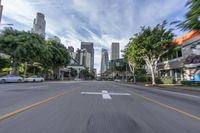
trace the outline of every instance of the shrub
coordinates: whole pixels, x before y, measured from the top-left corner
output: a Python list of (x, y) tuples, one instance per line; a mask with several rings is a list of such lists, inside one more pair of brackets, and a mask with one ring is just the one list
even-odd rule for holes
[(174, 77), (166, 76), (168, 77), (162, 77), (158, 78), (157, 83), (164, 84), (175, 84), (176, 82)]

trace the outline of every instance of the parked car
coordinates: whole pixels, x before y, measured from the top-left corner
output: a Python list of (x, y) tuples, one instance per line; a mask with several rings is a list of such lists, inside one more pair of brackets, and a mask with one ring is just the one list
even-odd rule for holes
[(24, 81), (22, 77), (21, 76), (13, 75), (4, 75), (6, 76), (1, 76), (0, 79), (0, 83), (4, 83), (13, 82), (19, 82), (19, 83)]
[(121, 82), (121, 80), (120, 79), (116, 79), (113, 81), (117, 82)]
[(43, 77), (34, 75), (35, 76), (31, 76), (27, 78), (25, 78), (26, 83), (27, 82), (43, 82), (44, 80), (44, 78)]
[(83, 79), (77, 78), (75, 78), (74, 81), (81, 81)]

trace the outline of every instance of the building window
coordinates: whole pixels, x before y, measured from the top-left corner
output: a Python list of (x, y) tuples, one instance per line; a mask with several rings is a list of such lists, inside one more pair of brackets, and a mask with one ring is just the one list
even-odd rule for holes
[(178, 57), (182, 57), (182, 53), (181, 49), (178, 49), (177, 52)]
[(175, 77), (176, 73), (176, 69), (172, 69), (172, 77)]
[(175, 50), (172, 54), (172, 59), (176, 59), (177, 57), (176, 52)]

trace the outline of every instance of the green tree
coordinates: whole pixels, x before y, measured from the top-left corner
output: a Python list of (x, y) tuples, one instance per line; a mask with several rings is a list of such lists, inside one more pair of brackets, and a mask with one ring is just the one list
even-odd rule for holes
[(10, 60), (9, 59), (1, 58), (0, 56), (0, 71), (4, 68), (9, 67), (10, 63)]
[[(8, 29), (3, 30), (0, 36), (0, 52), (10, 56), (11, 62), (11, 64), (13, 68), (13, 74), (19, 74), (19, 67), (21, 64), (25, 64), (21, 66), (34, 66), (34, 64), (39, 64), (39, 65), (41, 69), (47, 71), (51, 70), (55, 71), (57, 69), (62, 66), (65, 66), (69, 64), (70, 59), (68, 51), (64, 45), (58, 42), (54, 41), (46, 41), (40, 36), (36, 34), (30, 32), (20, 31), (15, 30), (11, 28), (6, 28)], [(28, 68), (27, 67), (24, 71), (28, 70)]]
[(19, 65), (24, 62), (33, 62), (39, 60), (40, 60), (39, 56), (43, 54), (42, 53), (43, 48), (41, 47), (44, 42), (44, 40), (38, 35), (28, 32), (22, 31), (18, 31), (11, 28), (8, 28), (4, 30), (0, 36), (0, 52), (9, 55), (11, 60), (13, 69), (12, 73), (15, 74), (19, 74)]
[(72, 77), (76, 77), (78, 74), (77, 70), (73, 68), (69, 68), (70, 70), (70, 74)]
[(93, 74), (89, 72), (88, 68), (84, 69), (80, 71), (80, 76), (81, 78), (86, 80), (90, 79), (94, 79), (94, 75)]
[(174, 36), (172, 33), (172, 29), (168, 29), (168, 30), (165, 28), (167, 23), (165, 21), (161, 24), (159, 24), (154, 27), (155, 28), (147, 27), (141, 27), (141, 31), (132, 38), (131, 39), (126, 48), (125, 53), (125, 57), (133, 64), (137, 64), (143, 61), (144, 61), (149, 70), (150, 70), (152, 79), (152, 84), (155, 84), (155, 76), (157, 69), (157, 63), (160, 59), (162, 55), (163, 56), (173, 50), (175, 46), (172, 42)]
[[(58, 73), (58, 71), (59, 67), (66, 66), (69, 64), (70, 60), (69, 52), (68, 51), (64, 45), (56, 41), (51, 40), (47, 40), (49, 41), (46, 41), (46, 46), (44, 50), (44, 55), (42, 60), (41, 61), (41, 62), (45, 68), (52, 69), (54, 74)], [(57, 77), (58, 77), (58, 75), (54, 75)]]
[(200, 0), (188, 0), (187, 5), (186, 3), (186, 7), (190, 8), (189, 9), (186, 14), (185, 17), (186, 19), (183, 21), (178, 21), (172, 23), (175, 23), (177, 24), (177, 27), (182, 28), (184, 30), (192, 30), (194, 29), (200, 31)]

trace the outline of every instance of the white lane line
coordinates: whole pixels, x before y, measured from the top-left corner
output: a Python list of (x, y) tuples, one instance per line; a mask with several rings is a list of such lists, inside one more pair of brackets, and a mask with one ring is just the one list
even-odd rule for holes
[(98, 92), (81, 92), (81, 94), (85, 94), (94, 95), (102, 95), (102, 93)]
[(45, 88), (49, 86), (34, 86), (32, 87), (27, 87), (28, 89), (32, 89), (41, 88)]
[[(156, 90), (156, 91), (160, 91), (160, 92), (166, 92), (171, 94), (181, 95), (181, 96), (188, 96), (188, 97), (193, 97), (193, 98), (200, 98), (200, 96), (196, 96), (196, 95), (184, 94), (185, 93), (173, 92), (173, 91), (166, 91), (166, 90)], [(155, 90), (155, 89), (154, 89)]]
[(82, 95), (86, 94), (91, 95), (102, 95), (102, 98), (105, 99), (111, 100), (112, 99), (111, 95), (117, 95), (128, 96), (132, 94), (126, 93), (110, 93), (106, 90), (102, 90), (102, 92), (81, 92)]
[(103, 90), (102, 91), (102, 98), (105, 99), (112, 99), (109, 93), (107, 92), (109, 91)]
[(132, 94), (127, 93), (108, 93), (111, 95), (117, 95), (128, 96)]
[(53, 81), (51, 82), (47, 82), (50, 84), (63, 84), (76, 83), (80, 83), (85, 81)]

